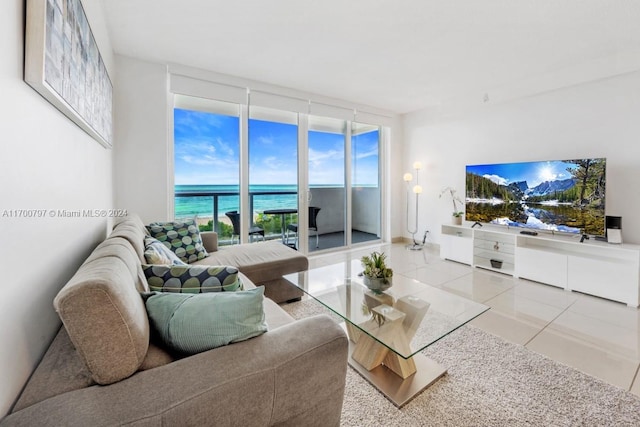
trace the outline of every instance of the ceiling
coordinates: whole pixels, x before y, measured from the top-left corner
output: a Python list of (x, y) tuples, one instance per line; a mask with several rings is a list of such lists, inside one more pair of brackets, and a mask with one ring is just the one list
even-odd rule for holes
[(484, 102), (531, 94), (640, 69), (640, 0), (241, 0), (100, 0), (105, 13), (110, 38), (115, 53), (155, 62), (181, 64), (368, 105), (396, 113), (404, 113), (470, 99)]

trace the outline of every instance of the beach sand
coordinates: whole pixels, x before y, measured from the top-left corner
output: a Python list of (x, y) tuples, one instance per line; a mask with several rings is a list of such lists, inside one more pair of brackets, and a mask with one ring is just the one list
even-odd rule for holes
[[(200, 225), (208, 225), (209, 221), (212, 221), (213, 217), (202, 217), (198, 216), (197, 219), (197, 224)], [(230, 225), (232, 225), (231, 221), (230, 220), (227, 216), (219, 216), (218, 218), (218, 222), (223, 223)]]

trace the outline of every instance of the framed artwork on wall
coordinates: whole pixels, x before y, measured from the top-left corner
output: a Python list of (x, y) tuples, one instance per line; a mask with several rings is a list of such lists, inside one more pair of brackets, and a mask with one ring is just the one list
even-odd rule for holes
[(107, 148), (112, 148), (113, 139), (112, 84), (96, 43), (80, 0), (26, 0), (27, 12), (25, 38), (25, 63), (24, 80), (82, 129)]

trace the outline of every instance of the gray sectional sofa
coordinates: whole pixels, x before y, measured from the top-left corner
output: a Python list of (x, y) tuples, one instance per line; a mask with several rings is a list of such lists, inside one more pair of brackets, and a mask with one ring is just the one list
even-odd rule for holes
[[(295, 321), (272, 300), (265, 298), (263, 302), (268, 331), (257, 337), (181, 358), (177, 357), (152, 339), (145, 305), (139, 293), (148, 290), (141, 266), (144, 261), (144, 226), (138, 217), (129, 217), (115, 226), (109, 237), (97, 247), (55, 298), (54, 305), (63, 321), (63, 325), (8, 416), (0, 421), (0, 426), (54, 425), (59, 426), (165, 425), (320, 426), (339, 425), (346, 376), (348, 341), (342, 329), (327, 316), (317, 316)], [(261, 281), (261, 271), (267, 271), (267, 282), (274, 281), (274, 270), (282, 271), (282, 265), (268, 272), (267, 251), (259, 251), (256, 265), (264, 264), (262, 270), (249, 263), (249, 257), (259, 244), (252, 244), (238, 257), (247, 261), (240, 269), (245, 289), (255, 288), (253, 281)], [(219, 251), (221, 258), (215, 258), (214, 235), (208, 235), (204, 241), (212, 255), (198, 263), (214, 263), (230, 261), (231, 252)]]
[(308, 259), (304, 255), (277, 241), (260, 242), (252, 244), (235, 245), (218, 248), (217, 233), (213, 232), (203, 232), (202, 236), (203, 242), (210, 256), (192, 263), (198, 265), (234, 265), (244, 274), (257, 285), (265, 285), (265, 296), (278, 303), (294, 301), (300, 299), (303, 293), (300, 289), (294, 286), (282, 277), (287, 274), (308, 270)]

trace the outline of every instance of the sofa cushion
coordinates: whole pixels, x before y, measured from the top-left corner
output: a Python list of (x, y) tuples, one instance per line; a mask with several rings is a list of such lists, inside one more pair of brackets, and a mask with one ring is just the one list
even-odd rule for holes
[(210, 253), (209, 257), (194, 262), (190, 265), (231, 265), (235, 266), (250, 279), (257, 284), (265, 286), (265, 296), (279, 303), (300, 298), (304, 294), (301, 290), (282, 278), (283, 275), (308, 270), (308, 258), (301, 253), (284, 245), (278, 241), (270, 241), (257, 243), (234, 245), (220, 248), (220, 250)]
[(138, 216), (133, 215), (124, 218), (115, 225), (112, 232), (109, 237), (121, 237), (127, 239), (133, 247), (141, 263), (145, 263), (144, 252), (145, 249), (144, 244), (144, 237), (150, 235)]
[(184, 262), (189, 263), (206, 258), (208, 254), (203, 245), (198, 226), (194, 218), (187, 220), (166, 222), (155, 222), (150, 224), (146, 227), (151, 236), (162, 242), (178, 256)]
[(89, 371), (71, 342), (65, 328), (61, 327), (38, 366), (31, 376), (14, 407), (13, 412), (17, 411), (54, 396), (75, 390), (81, 389), (95, 384)]
[(198, 293), (242, 290), (242, 282), (238, 276), (238, 268), (230, 266), (204, 266), (176, 265), (172, 266), (166, 265), (144, 265), (142, 266), (150, 291), (181, 293)]
[(264, 287), (258, 287), (247, 291), (194, 294), (157, 293), (145, 300), (151, 328), (163, 344), (172, 350), (182, 354), (190, 355), (257, 336), (267, 331), (263, 303)]
[(136, 252), (128, 240), (121, 237), (109, 237), (98, 245), (96, 248), (82, 264), (86, 264), (103, 257), (116, 257), (125, 263), (132, 277), (135, 281), (136, 288), (140, 292), (148, 292), (147, 283), (139, 261)]
[(116, 219), (113, 229), (115, 229), (125, 224), (134, 228), (140, 229), (144, 234), (148, 235), (144, 224), (139, 215), (135, 214), (130, 214), (126, 216)]
[(299, 252), (284, 245), (278, 241), (268, 241), (220, 248), (217, 252), (212, 253), (208, 258), (194, 262), (197, 265), (211, 264), (216, 265), (229, 265), (236, 266), (244, 274), (256, 284), (261, 284), (272, 280), (279, 279), (284, 275), (301, 271), (308, 270), (308, 258)]
[(137, 371), (145, 357), (148, 348), (150, 335), (148, 320), (143, 302), (136, 287), (136, 278), (132, 276), (130, 269), (120, 257), (112, 256), (104, 256), (90, 259), (82, 265), (76, 273), (54, 298), (54, 306), (60, 317), (76, 350), (98, 384), (110, 384), (124, 379)]
[(144, 256), (147, 264), (176, 265), (188, 265), (175, 255), (176, 254), (161, 242), (153, 237), (148, 236), (144, 238), (145, 248)]
[(145, 358), (139, 369), (141, 371), (152, 369), (161, 366), (165, 365), (172, 362), (176, 360), (176, 359), (161, 343), (157, 343), (152, 340), (149, 345), (146, 357)]

